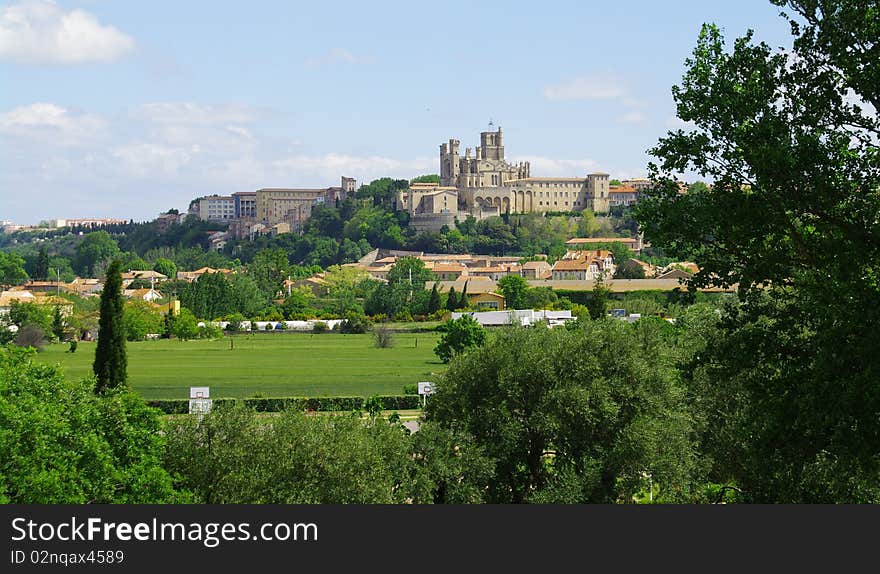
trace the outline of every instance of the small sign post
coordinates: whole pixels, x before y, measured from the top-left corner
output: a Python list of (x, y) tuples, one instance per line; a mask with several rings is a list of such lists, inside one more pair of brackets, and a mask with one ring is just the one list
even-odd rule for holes
[(433, 383), (429, 382), (418, 382), (418, 393), (422, 398), (422, 406), (424, 407), (426, 403), (427, 397), (433, 393)]
[(212, 399), (210, 399), (209, 387), (190, 387), (189, 409), (189, 413), (192, 414), (204, 415), (211, 411), (212, 404)]

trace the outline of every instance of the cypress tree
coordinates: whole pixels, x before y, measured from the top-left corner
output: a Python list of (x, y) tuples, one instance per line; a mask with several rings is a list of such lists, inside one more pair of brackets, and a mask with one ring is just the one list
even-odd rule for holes
[(52, 330), (54, 335), (59, 341), (63, 341), (64, 335), (64, 324), (60, 306), (55, 306), (53, 319)]
[(455, 311), (458, 307), (459, 300), (455, 291), (454, 287), (450, 287), (448, 294), (446, 305), (447, 310), (451, 311)]
[(469, 307), (469, 301), (467, 295), (467, 289), (468, 281), (466, 281), (462, 290), (459, 301), (458, 308), (465, 309)]
[(123, 302), (121, 292), (121, 264), (120, 260), (114, 260), (107, 269), (105, 281), (100, 301), (100, 312), (98, 341), (93, 368), (97, 380), (95, 388), (95, 394), (104, 394), (111, 390), (125, 385), (127, 381), (127, 361), (125, 345), (125, 332), (123, 324)]
[(440, 295), (438, 291), (437, 282), (435, 282), (433, 286), (432, 290), (428, 304), (428, 311), (430, 315), (438, 311), (441, 307), (441, 300)]
[(49, 269), (49, 257), (45, 246), (42, 246), (39, 251), (35, 267), (34, 279), (44, 281), (48, 279)]

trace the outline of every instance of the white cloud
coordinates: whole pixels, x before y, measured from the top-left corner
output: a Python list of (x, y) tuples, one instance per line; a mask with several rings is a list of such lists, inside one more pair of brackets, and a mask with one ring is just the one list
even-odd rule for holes
[(103, 135), (106, 128), (106, 121), (97, 116), (86, 114), (76, 114), (67, 109), (55, 104), (41, 102), (15, 108), (0, 115), (0, 133), (18, 137), (31, 141), (67, 146), (91, 142)]
[(437, 159), (424, 157), (404, 160), (374, 155), (359, 156), (334, 153), (329, 153), (322, 155), (297, 155), (285, 157), (270, 164), (273, 175), (287, 177), (294, 180), (298, 177), (311, 181), (321, 180), (334, 181), (343, 175), (365, 181), (384, 176), (407, 178), (436, 168)]
[(135, 118), (159, 124), (204, 125), (239, 124), (251, 123), (258, 118), (260, 114), (256, 109), (243, 105), (205, 105), (189, 102), (156, 102), (142, 105), (131, 115)]
[(113, 27), (100, 24), (94, 16), (81, 10), (64, 11), (52, 0), (28, 0), (23, 2), (6, 6), (0, 10), (0, 60), (8, 60), (23, 63), (55, 63), (68, 64), (95, 61), (114, 61), (134, 48), (134, 39)]
[(560, 100), (602, 100), (624, 98), (628, 98), (628, 88), (617, 78), (602, 76), (582, 76), (568, 79), (545, 87), (544, 94), (547, 99), (555, 101)]
[(340, 64), (349, 64), (353, 65), (370, 64), (374, 62), (371, 58), (358, 56), (345, 49), (336, 47), (329, 50), (320, 56), (308, 59), (305, 63), (309, 68), (316, 68)]
[(616, 119), (617, 123), (624, 124), (632, 125), (641, 124), (645, 123), (647, 119), (645, 115), (639, 110), (632, 110), (620, 116)]

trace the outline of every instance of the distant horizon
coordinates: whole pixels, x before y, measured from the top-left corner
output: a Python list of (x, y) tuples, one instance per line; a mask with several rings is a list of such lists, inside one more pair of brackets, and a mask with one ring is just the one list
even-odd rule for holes
[(15, 88), (0, 92), (0, 217), (23, 225), (56, 218), (108, 217), (148, 221), (172, 207), (183, 211), (194, 197), (272, 187), (319, 188), (337, 185), (341, 176), (354, 177), (359, 185), (380, 177), (407, 179), (439, 171), (439, 145), (451, 138), (460, 139), (462, 148), (478, 146), (480, 131), (503, 126), (508, 160), (531, 162), (534, 177), (576, 177), (600, 170), (619, 180), (647, 175), (647, 152), (667, 130), (685, 126), (676, 116), (670, 88), (678, 83), (703, 22), (717, 22), (730, 41), (752, 28), (774, 48), (791, 45), (788, 26), (768, 0), (736, 2), (686, 0), (665, 6), (643, 1), (614, 4), (553, 0), (532, 11), (498, 9), (504, 4), (451, 1), (447, 11), (426, 10), (413, 3), (371, 6), (356, 3), (298, 6), (275, 0), (252, 4), (155, 1), (148, 4), (61, 0), (17, 0), (0, 4), (0, 83)]

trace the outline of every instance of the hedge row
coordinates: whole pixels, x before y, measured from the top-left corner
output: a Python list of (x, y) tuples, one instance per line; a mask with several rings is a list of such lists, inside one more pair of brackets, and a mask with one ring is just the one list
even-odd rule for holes
[[(305, 411), (355, 411), (363, 408), (366, 399), (362, 397), (341, 397), (276, 397), (243, 399), (243, 404), (259, 412), (279, 412), (290, 409)], [(388, 395), (378, 397), (385, 410), (403, 410), (418, 409), (421, 405), (419, 395)], [(185, 414), (189, 412), (189, 400), (185, 399), (147, 400), (149, 406), (157, 408), (166, 414)], [(235, 404), (238, 399), (228, 398), (219, 398), (212, 401), (214, 406)]]

